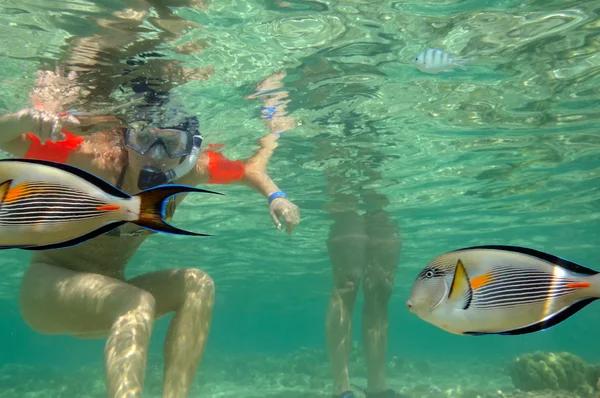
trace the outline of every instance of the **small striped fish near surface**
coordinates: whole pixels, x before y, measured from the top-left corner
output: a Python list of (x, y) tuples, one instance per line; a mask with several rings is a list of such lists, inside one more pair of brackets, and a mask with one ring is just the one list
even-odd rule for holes
[(572, 262), (534, 249), (512, 246), (493, 245), (466, 248), (450, 252), (437, 257), (422, 270), (417, 277), (407, 304), (409, 310), (425, 321), (452, 333), (471, 335), (493, 334), (514, 335), (530, 333), (546, 329), (563, 321), (600, 297), (600, 273)]
[(177, 194), (194, 192), (207, 193), (218, 193), (202, 189), (181, 185), (164, 185), (147, 190), (132, 196), (90, 173), (69, 165), (47, 161), (26, 159), (0, 159), (0, 249), (48, 250), (76, 245), (112, 230), (127, 222), (131, 222), (154, 231), (183, 235), (206, 236), (206, 235), (183, 230), (170, 225), (165, 221), (165, 206), (168, 198)]
[(434, 48), (430, 48), (420, 53), (413, 61), (416, 67), (423, 72), (433, 74), (444, 72), (452, 72), (456, 68), (467, 70), (467, 68), (461, 63), (474, 60), (477, 58), (476, 57), (466, 58), (456, 58), (451, 54), (443, 50)]

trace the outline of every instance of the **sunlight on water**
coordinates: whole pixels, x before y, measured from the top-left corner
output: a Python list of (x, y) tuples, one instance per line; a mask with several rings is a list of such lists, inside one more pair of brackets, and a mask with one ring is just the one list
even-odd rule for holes
[[(134, 24), (133, 1), (86, 1), (4, 0), (0, 6), (0, 107), (5, 114), (28, 107), (37, 69), (77, 71), (81, 92), (70, 108), (89, 112), (126, 114), (135, 98), (131, 80), (169, 72), (174, 80), (159, 83), (187, 113), (198, 115), (205, 146), (224, 144), (221, 150), (229, 159), (245, 159), (257, 149), (257, 140), (267, 133), (258, 101), (245, 100), (260, 81), (280, 69), (286, 72), (282, 87), (289, 92), (288, 115), (297, 119), (298, 127), (283, 134), (268, 168), (269, 175), (301, 210), (302, 222), (291, 238), (273, 228), (266, 199), (244, 186), (217, 186), (226, 196), (189, 196), (174, 217), (178, 227), (216, 235), (191, 242), (189, 237), (151, 236), (126, 272), (131, 276), (165, 268), (198, 267), (209, 273), (216, 283), (215, 315), (205, 361), (201, 365), (192, 396), (223, 397), (331, 397), (331, 377), (324, 349), (325, 313), (332, 283), (327, 241), (336, 211), (371, 211), (382, 206), (399, 229), (403, 245), (390, 306), (389, 385), (415, 397), (497, 397), (497, 390), (515, 393), (515, 357), (537, 351), (572, 352), (590, 363), (584, 366), (569, 356), (535, 359), (576, 364), (590, 379), (555, 385), (579, 397), (594, 396), (580, 385), (596, 389), (600, 351), (597, 344), (598, 304), (593, 304), (557, 328), (522, 339), (457, 338), (430, 327), (406, 311), (405, 303), (416, 274), (436, 255), (461, 247), (484, 244), (507, 244), (535, 247), (600, 271), (597, 255), (600, 242), (600, 136), (597, 126), (600, 115), (600, 9), (596, 1), (477, 0), (345, 1), (280, 0), (195, 2), (196, 8), (173, 6), (171, 19), (159, 22), (155, 7)], [(0, 397), (26, 397), (39, 390), (52, 397), (103, 397), (102, 343), (37, 335), (23, 323), (18, 310), (19, 285), (30, 253), (3, 251), (0, 306), (6, 314), (0, 347), (9, 357), (0, 361)], [(426, 48), (440, 48), (459, 58), (476, 57), (462, 69), (432, 75), (419, 71), (412, 62)], [(148, 396), (160, 396), (162, 363), (160, 352), (167, 325), (161, 320), (152, 348), (147, 382)], [(360, 347), (353, 347), (351, 370), (361, 385), (366, 378)], [(111, 37), (106, 48), (99, 48), (98, 37)], [(50, 380), (63, 387), (47, 387)], [(62, 369), (56, 358), (66, 358)]]

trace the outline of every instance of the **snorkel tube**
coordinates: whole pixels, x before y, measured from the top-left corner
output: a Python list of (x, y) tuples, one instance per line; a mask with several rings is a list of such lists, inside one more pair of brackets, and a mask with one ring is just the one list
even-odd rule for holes
[(144, 167), (140, 172), (138, 179), (138, 188), (144, 190), (161, 185), (167, 184), (177, 179), (182, 177), (191, 171), (197, 163), (200, 153), (200, 149), (203, 139), (198, 130), (198, 122), (196, 117), (190, 117), (180, 126), (193, 133), (192, 148), (190, 152), (177, 167), (164, 171), (160, 171), (154, 167), (148, 166)]

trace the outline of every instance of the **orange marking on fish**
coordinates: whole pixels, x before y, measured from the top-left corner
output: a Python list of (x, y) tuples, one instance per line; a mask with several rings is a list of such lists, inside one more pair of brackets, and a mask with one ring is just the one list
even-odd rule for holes
[(28, 196), (31, 192), (27, 184), (20, 184), (16, 186), (9, 189), (4, 199), (5, 202), (13, 202), (23, 197)]
[(492, 280), (491, 276), (487, 274), (483, 274), (478, 276), (471, 279), (471, 286), (473, 289), (477, 289), (487, 284)]
[(586, 288), (591, 286), (590, 283), (584, 282), (580, 282), (576, 283), (569, 283), (565, 286), (568, 288)]
[(103, 211), (112, 211), (119, 210), (120, 208), (120, 206), (112, 205), (103, 205), (105, 206), (100, 206), (96, 208), (96, 210)]

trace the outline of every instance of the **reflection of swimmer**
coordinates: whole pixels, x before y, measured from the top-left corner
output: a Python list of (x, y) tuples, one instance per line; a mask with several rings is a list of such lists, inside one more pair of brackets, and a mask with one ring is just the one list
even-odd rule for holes
[[(44, 334), (64, 334), (84, 338), (106, 338), (105, 357), (108, 393), (110, 397), (138, 397), (142, 395), (148, 345), (154, 321), (174, 311), (164, 346), (165, 363), (163, 397), (186, 397), (204, 349), (211, 319), (214, 295), (214, 284), (211, 278), (197, 267), (156, 271), (127, 280), (124, 275), (127, 264), (151, 232), (128, 223), (116, 230), (75, 247), (34, 253), (21, 285), (20, 306), (25, 321), (34, 329)], [(138, 107), (126, 122), (114, 117), (81, 116), (77, 125), (71, 116), (44, 108), (0, 116), (0, 148), (18, 157), (35, 158), (70, 164), (90, 172), (128, 193), (170, 182), (193, 186), (206, 183), (228, 184), (237, 183), (253, 188), (268, 199), (270, 214), (277, 226), (282, 218), (290, 234), (299, 221), (299, 211), (265, 172), (273, 149), (273, 141), (259, 140), (260, 147), (249, 159), (232, 161), (215, 151), (201, 151), (198, 119), (176, 110), (169, 112), (150, 103), (145, 107)], [(62, 77), (46, 71), (38, 83), (55, 82), (36, 92), (41, 103), (53, 103), (53, 98), (40, 98), (38, 93), (53, 94), (51, 88), (56, 88), (55, 96), (61, 96)], [(167, 218), (171, 217), (186, 195), (178, 195), (167, 207)]]
[[(206, 80), (212, 76), (214, 69), (212, 65), (194, 68), (182, 65), (181, 61), (171, 59), (165, 55), (172, 51), (182, 54), (198, 54), (208, 47), (208, 43), (203, 40), (184, 41), (184, 36), (189, 30), (201, 26), (178, 16), (174, 11), (179, 7), (185, 7), (205, 11), (211, 0), (121, 0), (126, 7), (113, 13), (108, 17), (90, 17), (85, 19), (94, 23), (93, 35), (82, 37), (75, 34), (68, 39), (59, 62), (62, 67), (78, 75), (79, 86), (83, 86), (78, 99), (72, 105), (78, 108), (95, 109), (106, 106), (106, 100), (114, 107), (114, 100), (110, 99), (117, 89), (125, 90), (132, 89), (136, 92), (136, 85), (151, 85), (156, 92), (166, 92), (177, 86), (193, 80)], [(55, 63), (54, 59), (46, 60), (48, 70)]]

